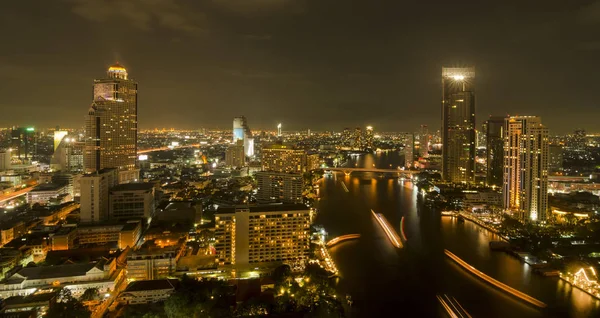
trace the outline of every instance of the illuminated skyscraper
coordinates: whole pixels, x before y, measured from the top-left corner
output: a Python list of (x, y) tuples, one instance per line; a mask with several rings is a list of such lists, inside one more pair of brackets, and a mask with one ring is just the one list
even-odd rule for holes
[(352, 147), (356, 150), (360, 150), (362, 145), (362, 131), (360, 127), (356, 127), (354, 131), (354, 133), (352, 137), (353, 142)]
[(430, 137), (427, 125), (422, 125), (420, 126), (419, 139), (419, 156), (422, 157), (426, 157), (428, 156)]
[(105, 79), (94, 80), (93, 91), (93, 101), (86, 120), (85, 130), (86, 128), (84, 159), (85, 172), (89, 173), (98, 171), (107, 168), (117, 168), (119, 184), (139, 179), (139, 169), (137, 169), (137, 83), (129, 79), (126, 69), (118, 64), (110, 66)]
[(365, 147), (364, 145), (365, 150), (369, 151), (374, 149), (373, 140), (374, 136), (373, 127), (371, 126), (367, 126), (365, 134)]
[(286, 145), (270, 145), (262, 148), (262, 155), (261, 162), (263, 171), (268, 171), (288, 173), (302, 173), (307, 171), (307, 154), (305, 150), (297, 149), (294, 147)]
[(415, 157), (414, 149), (415, 147), (414, 143), (415, 139), (413, 133), (400, 133), (401, 141), (404, 144), (403, 153), (405, 161), (405, 167), (409, 169), (413, 168), (414, 167)]
[(282, 125), (280, 122), (277, 126), (277, 136), (280, 137), (282, 136)]
[(12, 155), (18, 157), (20, 160), (23, 156), (27, 160), (34, 156), (37, 151), (37, 138), (36, 132), (34, 127), (13, 127), (11, 131), (11, 147), (13, 150)]
[(454, 182), (473, 182), (475, 170), (475, 102), (474, 83), (475, 71), (473, 67), (461, 68), (451, 68), (443, 67), (442, 72), (443, 98), (442, 103), (442, 176), (445, 181)]
[(252, 135), (251, 131), (244, 116), (234, 117), (233, 124), (233, 143), (236, 144), (237, 140), (242, 140), (244, 147), (244, 152), (246, 156), (250, 157), (254, 156), (254, 139)]
[(503, 188), (504, 208), (514, 213), (523, 220), (540, 221), (545, 221), (548, 204), (547, 188), (548, 184), (548, 154), (549, 150), (548, 137), (548, 129), (542, 125), (540, 117), (532, 116), (515, 116), (506, 118), (504, 128), (504, 175)]
[(488, 186), (494, 186), (501, 187), (503, 180), (503, 167), (504, 163), (503, 159), (504, 153), (504, 141), (503, 130), (505, 117), (497, 116), (492, 116), (485, 122), (484, 126), (486, 130), (485, 133), (487, 159), (486, 160), (487, 167), (486, 180)]

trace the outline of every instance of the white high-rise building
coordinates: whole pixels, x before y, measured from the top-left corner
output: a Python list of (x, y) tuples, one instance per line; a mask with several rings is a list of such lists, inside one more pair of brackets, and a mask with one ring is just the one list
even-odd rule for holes
[(85, 172), (93, 172), (108, 168), (117, 168), (119, 176), (119, 183), (125, 183), (139, 179), (139, 170), (137, 166), (137, 83), (128, 78), (127, 70), (118, 63), (109, 67), (107, 74), (107, 78), (94, 81), (93, 90), (93, 102), (86, 118), (86, 128), (84, 159)]
[(254, 139), (252, 135), (251, 131), (244, 116), (234, 117), (233, 124), (233, 139), (232, 141), (234, 145), (239, 140), (243, 141), (244, 148), (244, 152), (246, 156), (250, 157), (254, 156)]
[(282, 264), (293, 264), (308, 261), (310, 246), (310, 227), (313, 216), (313, 211), (300, 204), (294, 205), (276, 205), (220, 208), (215, 215), (215, 236), (216, 262), (219, 267), (228, 267), (236, 270), (240, 273), (250, 270), (275, 267)]
[(516, 214), (521, 220), (540, 221), (545, 220), (548, 206), (548, 196), (547, 192), (548, 182), (548, 154), (549, 150), (548, 135), (548, 129), (542, 125), (541, 118), (536, 116), (515, 116), (506, 118), (504, 126), (504, 163), (503, 186), (503, 196), (504, 208), (508, 211)]

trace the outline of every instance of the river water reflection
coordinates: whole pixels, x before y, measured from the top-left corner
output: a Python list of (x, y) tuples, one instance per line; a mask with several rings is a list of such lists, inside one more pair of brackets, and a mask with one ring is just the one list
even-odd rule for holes
[[(468, 221), (463, 223), (421, 207), (416, 190), (411, 182), (376, 173), (354, 173), (348, 177), (340, 173), (323, 179), (319, 191), (318, 213), (315, 223), (324, 225), (331, 238), (344, 234), (361, 233), (360, 240), (344, 242), (332, 248), (331, 253), (340, 271), (339, 293), (351, 295), (354, 301), (352, 317), (389, 317), (402, 315), (436, 317), (444, 314), (436, 299), (436, 294), (447, 294), (456, 298), (473, 317), (583, 317), (600, 316), (600, 302), (581, 291), (573, 288), (556, 278), (545, 278), (532, 273), (526, 264), (504, 253), (490, 251), (488, 243), (496, 238), (494, 234)], [(481, 271), (548, 304), (548, 309), (540, 310), (497, 290), (469, 274), (447, 259), (443, 252), (444, 248), (449, 250)], [(405, 232), (408, 240), (401, 251), (393, 247), (370, 213), (371, 209), (383, 214), (399, 233), (401, 218), (405, 217)], [(397, 153), (363, 155), (349, 161), (350, 166), (386, 168), (396, 167), (404, 161)]]

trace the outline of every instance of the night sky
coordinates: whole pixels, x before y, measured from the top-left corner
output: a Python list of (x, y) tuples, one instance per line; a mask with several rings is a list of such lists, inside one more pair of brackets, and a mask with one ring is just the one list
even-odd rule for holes
[(431, 130), (440, 129), (441, 67), (474, 65), (476, 69), (476, 116), (479, 124), (491, 114), (540, 115), (552, 133), (567, 133), (578, 127), (598, 132), (600, 111), (600, 1), (480, 1), (320, 0), (110, 0), (22, 0), (3, 2), (0, 8), (0, 33), (3, 43), (0, 47), (0, 126), (21, 125), (81, 127), (91, 101), (93, 79), (104, 77), (108, 66), (118, 60), (139, 83), (139, 124), (141, 128), (167, 127), (184, 128), (230, 128), (233, 116), (245, 115), (253, 129), (273, 129), (281, 121), (285, 130), (340, 130), (346, 127), (373, 125), (378, 131), (417, 131), (419, 124), (429, 124)]

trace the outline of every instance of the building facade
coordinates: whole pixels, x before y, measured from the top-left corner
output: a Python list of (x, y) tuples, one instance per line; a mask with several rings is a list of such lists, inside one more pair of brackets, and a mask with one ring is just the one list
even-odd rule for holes
[(245, 157), (246, 156), (250, 157), (254, 156), (254, 139), (251, 131), (244, 116), (240, 116), (238, 117), (234, 117), (233, 124), (233, 138), (232, 142), (235, 144), (241, 140), (243, 144)]
[(255, 177), (258, 185), (257, 198), (260, 201), (276, 201), (288, 203), (302, 203), (303, 199), (302, 195), (303, 187), (303, 178), (302, 174), (296, 173), (282, 173), (276, 172), (263, 171), (255, 173)]
[(281, 205), (255, 206), (240, 208), (220, 208), (215, 216), (215, 244), (217, 257), (216, 261), (218, 266), (234, 268), (238, 273), (253, 269), (277, 266), (281, 264), (290, 264), (307, 261), (309, 255), (310, 235), (310, 227), (312, 220), (312, 212), (305, 205)]
[(245, 164), (245, 155), (244, 150), (243, 141), (239, 140), (233, 145), (230, 145), (226, 150), (225, 159), (227, 167), (231, 167), (236, 168), (243, 167)]
[(505, 138), (503, 197), (504, 209), (517, 215), (520, 219), (530, 221), (541, 221), (545, 220), (548, 207), (548, 129), (542, 125), (541, 118), (534, 116), (513, 116), (505, 120), (504, 134)]
[(118, 173), (116, 169), (103, 169), (90, 174), (87, 174), (81, 177), (80, 182), (80, 189), (81, 193), (80, 200), (81, 207), (80, 218), (82, 223), (94, 223), (108, 220), (109, 206), (109, 189), (117, 184), (118, 177)]
[(263, 171), (267, 171), (291, 173), (302, 173), (306, 171), (307, 167), (307, 155), (305, 150), (297, 149), (288, 145), (272, 145), (262, 148), (261, 154), (262, 154), (261, 162)]
[(84, 162), (85, 172), (89, 173), (98, 171), (107, 168), (116, 168), (118, 172), (118, 180), (120, 184), (139, 179), (139, 171), (137, 167), (137, 128), (138, 124), (137, 117), (137, 82), (128, 79), (127, 69), (118, 64), (108, 67), (107, 78), (94, 81), (93, 90), (93, 101), (85, 121), (85, 141)]
[(442, 85), (443, 89), (442, 110), (442, 177), (445, 181), (459, 183), (470, 183), (474, 181), (475, 171), (475, 103), (474, 83), (475, 71), (473, 67), (461, 68), (451, 68), (443, 67), (442, 72)]
[(178, 244), (161, 248), (159, 247), (142, 248), (138, 250), (130, 252), (127, 257), (127, 280), (151, 280), (165, 278), (172, 275), (176, 269), (177, 262), (183, 254), (185, 250), (185, 243), (181, 242)]
[(501, 187), (503, 182), (504, 160), (504, 138), (503, 133), (505, 117), (497, 116), (492, 116), (485, 122), (486, 148), (486, 163), (487, 167), (486, 176), (486, 182), (488, 186)]
[(150, 183), (130, 183), (115, 186), (109, 190), (109, 220), (118, 222), (136, 219), (143, 219), (147, 221), (153, 217), (155, 212), (155, 196), (154, 185)]

